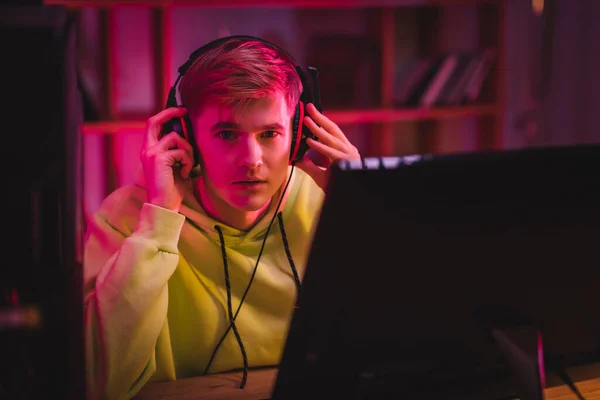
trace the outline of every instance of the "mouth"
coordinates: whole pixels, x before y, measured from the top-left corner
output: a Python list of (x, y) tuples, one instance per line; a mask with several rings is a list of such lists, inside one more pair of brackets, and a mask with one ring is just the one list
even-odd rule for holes
[(263, 180), (244, 180), (240, 181), (236, 181), (232, 183), (235, 185), (247, 189), (257, 189), (267, 184), (267, 181)]
[(264, 183), (268, 182), (265, 180), (256, 179), (252, 179), (250, 180), (243, 180), (235, 181), (232, 183), (237, 184), (250, 184), (260, 183)]

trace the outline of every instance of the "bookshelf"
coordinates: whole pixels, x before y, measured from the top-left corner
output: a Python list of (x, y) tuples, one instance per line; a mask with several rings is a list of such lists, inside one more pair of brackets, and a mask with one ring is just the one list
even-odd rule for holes
[[(105, 68), (102, 119), (84, 123), (84, 134), (103, 134), (109, 138), (126, 130), (144, 130), (147, 118), (162, 108), (168, 90), (175, 75), (171, 63), (173, 40), (169, 33), (173, 25), (172, 10), (178, 7), (217, 8), (291, 8), (300, 13), (315, 15), (337, 9), (353, 9), (364, 15), (368, 26), (366, 33), (360, 37), (339, 35), (316, 37), (305, 46), (312, 50), (306, 55), (307, 63), (321, 67), (322, 93), (339, 93), (323, 99), (324, 112), (342, 127), (361, 125), (360, 135), (367, 136), (360, 151), (365, 156), (403, 153), (396, 140), (410, 130), (414, 138), (406, 152), (436, 153), (445, 151), (439, 144), (442, 136), (448, 134), (443, 128), (446, 121), (469, 120), (474, 133), (476, 150), (500, 149), (502, 145), (504, 106), (504, 0), (219, 0), (137, 0), (127, 1), (105, 0), (45, 0), (46, 4), (64, 5), (75, 10), (84, 7), (101, 7), (100, 21)], [(426, 106), (398, 104), (397, 96), (399, 60), (446, 56), (455, 50), (443, 45), (447, 32), (442, 21), (444, 13), (458, 8), (475, 15), (475, 27), (469, 32), (476, 42), (467, 50), (475, 52), (493, 49), (495, 59), (475, 99), (465, 103)], [(151, 7), (151, 29), (155, 83), (155, 106), (146, 113), (120, 113), (115, 108), (115, 94), (112, 69), (114, 40), (111, 19), (115, 8), (125, 5)], [(358, 54), (357, 62), (343, 60), (331, 63), (331, 50), (345, 47)], [(365, 78), (365, 73), (368, 79), (358, 102), (351, 85)], [(363, 68), (357, 64), (365, 60), (371, 61), (366, 71), (349, 73), (348, 66)], [(346, 90), (354, 94), (354, 98), (349, 100)], [(407, 31), (406, 25), (412, 25), (412, 30)]]

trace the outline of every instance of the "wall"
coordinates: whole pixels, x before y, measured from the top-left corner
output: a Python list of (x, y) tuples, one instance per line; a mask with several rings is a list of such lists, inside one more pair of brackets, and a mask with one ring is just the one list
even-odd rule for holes
[[(275, 9), (199, 9), (191, 7), (175, 7), (169, 21), (173, 35), (165, 35), (164, 40), (172, 39), (174, 44), (170, 67), (174, 81), (176, 67), (184, 62), (191, 51), (211, 39), (230, 34), (248, 34), (261, 36), (274, 41), (292, 52), (301, 63), (306, 60), (307, 34), (340, 32), (362, 35), (374, 29), (367, 11), (354, 9), (320, 10), (295, 10), (283, 7)], [(115, 53), (111, 55), (115, 82), (112, 105), (116, 113), (131, 115), (147, 114), (154, 106), (157, 87), (152, 66), (153, 60), (151, 10), (141, 6), (118, 7), (111, 22), (111, 33), (115, 38)], [(528, 134), (521, 120), (534, 105), (531, 94), (532, 62), (536, 60), (539, 43), (539, 18), (533, 14), (529, 0), (507, 0), (506, 31), (506, 107), (504, 141), (507, 148), (516, 148), (530, 145), (540, 137)], [(139, 150), (142, 143), (143, 130), (127, 130), (110, 137), (98, 134), (88, 134), (85, 138), (85, 200), (88, 212), (96, 210), (105, 195), (115, 187), (132, 182), (138, 167)], [(98, 103), (103, 89), (100, 84), (102, 55), (99, 40), (98, 9), (86, 9), (82, 15), (82, 53), (81, 68), (82, 78), (90, 92), (90, 101)], [(476, 31), (476, 15), (467, 8), (446, 9), (441, 18), (443, 36), (439, 47), (446, 50), (475, 48), (477, 42)], [(468, 151), (475, 147), (475, 138), (473, 133), (474, 119), (447, 120), (441, 123), (442, 133), (440, 147), (441, 151)], [(397, 154), (412, 153), (417, 147), (414, 123), (403, 122), (396, 125), (395, 150)], [(412, 32), (416, 29), (412, 15), (401, 10), (400, 18), (405, 18), (404, 24), (399, 24), (399, 53), (409, 51)], [(362, 152), (370, 139), (365, 126), (342, 126), (346, 134)]]
[(596, 0), (556, 0), (554, 32), (549, 59), (550, 59), (547, 93), (540, 100), (541, 128), (534, 145), (558, 145), (598, 143), (600, 139), (597, 120), (600, 109), (600, 80), (594, 78), (594, 73), (600, 70), (600, 23), (600, 3)]

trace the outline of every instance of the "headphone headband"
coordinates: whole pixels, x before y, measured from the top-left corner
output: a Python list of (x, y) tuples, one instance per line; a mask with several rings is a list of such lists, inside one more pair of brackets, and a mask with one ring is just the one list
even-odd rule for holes
[(290, 58), (290, 59), (297, 67), (297, 63), (295, 59), (290, 53), (279, 46), (264, 39), (249, 35), (233, 35), (216, 39), (205, 44), (191, 53), (187, 61), (177, 69), (180, 75), (184, 75), (197, 58), (202, 54), (222, 44), (232, 40), (257, 41), (262, 43), (283, 54)]
[(232, 35), (213, 40), (205, 44), (191, 53), (187, 61), (178, 68), (178, 76), (175, 82), (169, 92), (166, 106), (169, 107), (177, 106), (177, 89), (180, 81), (199, 56), (212, 49), (222, 44), (233, 40), (256, 41), (260, 42), (277, 51), (287, 56), (292, 61), (299, 76), (305, 92), (309, 92), (311, 88), (307, 87), (308, 85), (305, 73), (294, 57), (290, 53), (279, 46), (264, 39), (249, 35)]

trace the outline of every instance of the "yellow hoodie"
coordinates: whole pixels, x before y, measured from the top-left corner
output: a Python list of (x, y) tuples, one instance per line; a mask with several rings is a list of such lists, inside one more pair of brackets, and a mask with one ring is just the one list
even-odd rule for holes
[[(267, 228), (274, 214), (276, 201), (263, 219), (247, 233), (224, 225), (208, 216), (190, 191), (185, 197), (181, 210), (177, 213), (146, 203), (146, 192), (140, 184), (119, 188), (108, 196), (90, 222), (87, 230), (84, 258), (85, 319), (88, 391), (90, 399), (127, 399), (132, 397), (148, 382), (176, 379), (203, 375), (211, 355), (229, 324), (222, 243), (215, 225), (222, 229), (230, 280), (232, 309), (235, 313), (252, 274)], [(296, 295), (294, 276), (286, 253), (279, 220), (275, 218), (269, 232), (256, 274), (235, 322), (245, 348), (250, 367), (275, 365), (279, 363)], [(324, 194), (312, 179), (301, 170), (295, 169), (280, 208), (285, 232), (295, 267), (302, 279), (314, 229), (320, 212)], [(215, 373), (243, 367), (241, 350), (231, 329), (212, 362), (209, 373)]]

